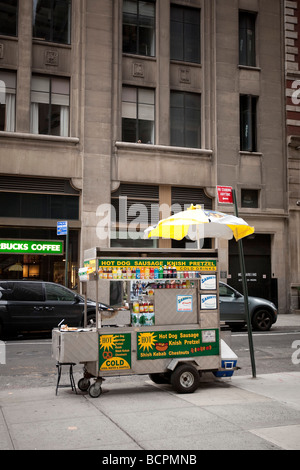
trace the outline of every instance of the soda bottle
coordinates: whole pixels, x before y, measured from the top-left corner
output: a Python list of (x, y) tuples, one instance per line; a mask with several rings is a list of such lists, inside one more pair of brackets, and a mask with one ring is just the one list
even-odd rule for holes
[(165, 276), (163, 276), (164, 271), (163, 266), (159, 266), (159, 270), (157, 271), (159, 271), (158, 275), (159, 279), (161, 279)]

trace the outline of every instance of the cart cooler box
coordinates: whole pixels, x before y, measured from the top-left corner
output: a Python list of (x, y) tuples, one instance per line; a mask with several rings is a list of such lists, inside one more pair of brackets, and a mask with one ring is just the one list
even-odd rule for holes
[(52, 355), (54, 359), (61, 363), (80, 363), (96, 361), (98, 356), (98, 340), (99, 336), (97, 331), (60, 331), (57, 329), (52, 330)]
[(236, 369), (237, 367), (237, 356), (225, 342), (225, 341), (221, 339), (221, 367), (217, 372), (213, 372), (216, 377), (231, 377)]

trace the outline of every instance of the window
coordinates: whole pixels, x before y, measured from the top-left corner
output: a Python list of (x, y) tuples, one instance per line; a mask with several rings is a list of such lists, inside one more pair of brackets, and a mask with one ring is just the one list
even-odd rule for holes
[(222, 284), (220, 284), (219, 287), (219, 296), (224, 297), (226, 297), (234, 299), (235, 297), (235, 293), (229, 286)]
[(45, 287), (46, 301), (55, 301), (70, 302), (74, 302), (75, 298), (75, 295), (71, 292), (66, 289), (62, 286), (51, 284), (45, 283)]
[(244, 189), (242, 189), (241, 192), (241, 203), (242, 207), (247, 208), (258, 208), (258, 202), (259, 194), (258, 190)]
[(256, 66), (256, 58), (255, 35), (255, 30), (256, 14), (247, 12), (240, 12), (239, 17), (239, 64), (247, 66)]
[(2, 0), (0, 3), (0, 34), (10, 36), (17, 36), (18, 9), (18, 0)]
[(44, 301), (44, 296), (42, 287), (42, 283), (30, 282), (23, 281), (21, 282), (7, 282), (8, 289), (11, 289), (12, 295), (12, 300), (17, 301), (32, 301), (30, 302), (36, 301), (40, 302)]
[(198, 94), (182, 92), (172, 91), (170, 99), (170, 127), (171, 125), (170, 134), (171, 145), (175, 146), (195, 148), (201, 148), (201, 96)]
[(0, 71), (0, 131), (4, 131), (15, 132), (15, 116), (16, 94), (16, 75), (15, 73)]
[(159, 186), (153, 185), (138, 185), (122, 183), (116, 192), (112, 193), (111, 200), (112, 209), (111, 220), (112, 224), (111, 229), (111, 247), (123, 246), (132, 247), (153, 247), (157, 244), (155, 240), (145, 240), (143, 231), (149, 226), (158, 223), (159, 219)]
[(124, 86), (122, 92), (122, 141), (129, 142), (154, 143), (154, 113), (155, 109), (154, 96), (154, 90), (143, 88), (128, 87)]
[[(204, 189), (200, 188), (190, 187), (172, 187), (171, 190), (172, 214), (175, 214), (179, 212), (187, 209), (192, 204), (196, 205), (200, 205), (206, 209), (211, 210), (212, 208), (212, 199), (206, 195)], [(197, 242), (193, 242), (188, 238), (186, 237), (181, 240), (172, 240), (171, 242), (172, 248), (188, 249), (197, 248)], [(209, 249), (212, 247), (211, 239), (207, 238), (200, 240), (200, 248)]]
[(35, 134), (40, 134), (62, 136), (69, 136), (69, 80), (67, 79), (43, 77), (44, 76), (32, 76), (31, 93), (31, 132)]
[(33, 37), (37, 39), (64, 44), (70, 44), (71, 29), (70, 25), (71, 21), (71, 0), (33, 0)]
[(155, 1), (127, 0), (123, 0), (123, 52), (148, 56), (155, 56)]
[(40, 218), (70, 220), (79, 220), (79, 198), (76, 196), (45, 194), (15, 193), (16, 192), (0, 192), (0, 217), (33, 218), (37, 219)]
[(240, 98), (240, 151), (246, 151), (253, 152), (257, 151), (257, 141), (256, 137), (257, 131), (257, 98), (253, 96), (249, 95), (241, 95)]
[(170, 46), (170, 54), (171, 60), (177, 60), (189, 62), (200, 63), (200, 10), (192, 8), (188, 8), (172, 5), (171, 8), (171, 15)]

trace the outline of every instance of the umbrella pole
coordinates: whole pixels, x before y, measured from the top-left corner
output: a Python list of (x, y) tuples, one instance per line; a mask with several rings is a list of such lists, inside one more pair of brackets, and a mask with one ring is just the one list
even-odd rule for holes
[[(246, 276), (245, 269), (245, 263), (244, 258), (243, 245), (242, 240), (239, 240), (238, 243), (240, 263), (241, 270), (242, 276), (243, 291), (244, 295), (244, 300), (247, 322), (248, 337), (250, 353), (252, 369), (252, 375), (254, 379), (256, 376), (256, 370), (254, 352), (251, 321), (249, 309), (248, 292)], [(236, 193), (234, 189), (232, 190), (235, 209), (235, 214), (238, 218), (238, 208), (237, 204)]]

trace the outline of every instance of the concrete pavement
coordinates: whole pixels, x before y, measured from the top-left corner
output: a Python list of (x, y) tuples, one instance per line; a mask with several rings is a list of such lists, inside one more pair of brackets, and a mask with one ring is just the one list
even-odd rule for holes
[[(300, 363), (299, 371), (260, 375), (254, 379), (250, 376), (234, 376), (230, 378), (215, 379), (211, 374), (204, 374), (199, 389), (192, 394), (184, 395), (177, 394), (169, 385), (156, 385), (149, 380), (148, 376), (108, 379), (104, 382), (102, 395), (98, 398), (92, 398), (86, 393), (78, 391), (77, 395), (69, 388), (61, 388), (55, 396), (55, 381), (51, 387), (13, 389), (0, 391), (0, 450), (7, 450), (60, 450), (98, 450), (109, 451), (111, 456), (122, 456), (127, 451), (145, 450), (149, 452), (193, 452), (204, 449), (213, 450), (274, 450), (278, 449), (300, 450)], [(300, 315), (284, 315), (280, 320), (298, 326), (300, 322)], [(64, 375), (61, 383), (66, 383), (68, 375)]]

